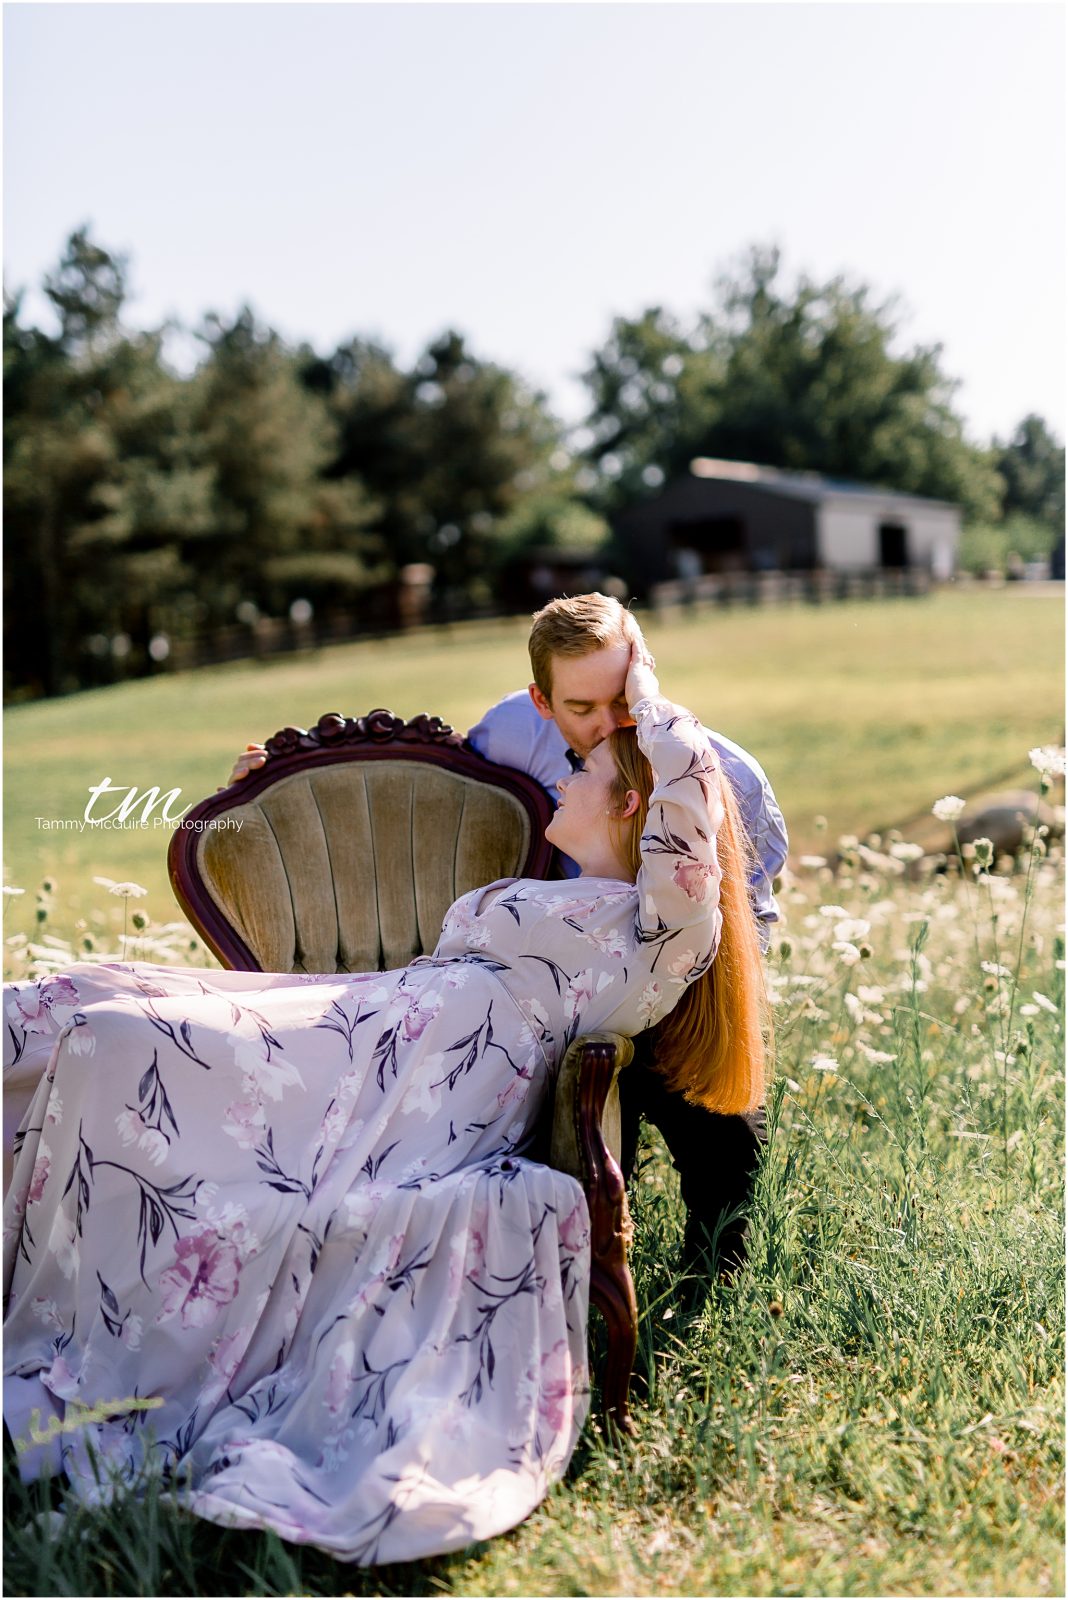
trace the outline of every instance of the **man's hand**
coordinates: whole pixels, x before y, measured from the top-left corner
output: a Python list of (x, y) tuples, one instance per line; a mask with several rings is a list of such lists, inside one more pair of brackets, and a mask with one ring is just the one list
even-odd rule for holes
[(252, 771), (257, 770), (267, 758), (265, 746), (261, 744), (249, 743), (246, 747), (245, 752), (238, 757), (226, 785), (218, 786), (217, 792), (221, 792), (225, 788), (245, 777)]
[(631, 641), (631, 653), (625, 687), (627, 703), (632, 712), (634, 707), (639, 701), (648, 696), (657, 696), (660, 692), (660, 687), (654, 671), (655, 661), (639, 631), (637, 637)]

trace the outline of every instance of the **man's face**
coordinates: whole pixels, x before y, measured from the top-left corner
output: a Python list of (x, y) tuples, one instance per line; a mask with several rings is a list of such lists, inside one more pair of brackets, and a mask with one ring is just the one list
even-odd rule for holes
[(633, 725), (624, 692), (630, 656), (630, 644), (622, 642), (579, 657), (552, 657), (552, 693), (550, 703), (534, 685), (530, 685), (531, 698), (542, 717), (555, 722), (570, 746), (579, 756), (587, 757), (592, 749), (618, 727)]

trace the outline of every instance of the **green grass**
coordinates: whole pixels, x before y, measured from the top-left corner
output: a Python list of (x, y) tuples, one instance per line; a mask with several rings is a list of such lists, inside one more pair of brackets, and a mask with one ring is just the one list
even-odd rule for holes
[[(1029, 597), (1024, 585), (997, 593), (944, 591), (926, 600), (681, 613), (670, 625), (648, 623), (665, 691), (754, 753), (766, 768), (786, 816), (796, 854), (821, 848), (812, 819), (827, 816), (830, 835), (867, 832), (924, 810), (939, 796), (1015, 772), (1023, 781), (1029, 747), (1062, 739), (1063, 608), (1058, 597)], [(222, 785), (239, 750), (290, 722), (306, 726), (327, 709), (356, 715), (382, 704), (403, 715), (434, 711), (466, 730), (497, 697), (526, 683), (525, 624), (519, 620), (439, 629), (412, 637), (332, 647), (307, 658), (285, 658), (266, 665), (244, 663), (144, 681), (9, 710), (6, 717), (5, 880), (31, 889), (46, 875), (58, 882), (57, 908), (84, 917), (94, 902), (93, 874), (140, 882), (150, 890), (149, 908), (158, 916), (172, 903), (164, 866), (170, 829), (150, 826), (80, 834), (40, 830), (35, 818), (82, 818), (91, 786), (109, 777), (115, 785), (182, 790), (179, 811)]]
[[(786, 929), (769, 956), (779, 1041), (771, 1140), (754, 1204), (750, 1261), (732, 1285), (701, 1293), (675, 1276), (682, 1221), (675, 1176), (654, 1137), (633, 1202), (638, 1239), (633, 1257), (641, 1318), (633, 1445), (613, 1449), (596, 1422), (588, 1426), (565, 1480), (519, 1530), (450, 1558), (365, 1572), (271, 1537), (226, 1532), (173, 1510), (158, 1494), (43, 1524), (50, 1502), (44, 1489), (8, 1482), (5, 1581), (7, 1594), (134, 1595), (1054, 1595), (1063, 1593), (1063, 873), (1060, 859), (1033, 863), (1031, 874), (979, 884), (952, 876), (910, 880), (889, 857), (871, 857), (833, 879), (828, 869), (801, 874), (783, 890)], [(834, 906), (868, 923), (869, 957), (850, 966), (834, 948), (841, 919)], [(6, 948), (14, 971), (33, 970), (19, 931)], [(59, 965), (72, 952), (55, 933), (51, 960)]]
[[(47, 1492), (8, 1480), (5, 1587), (8, 1594), (706, 1595), (1063, 1594), (1063, 879), (1059, 857), (1011, 880), (910, 879), (891, 856), (867, 856), (838, 875), (799, 872), (781, 896), (787, 923), (770, 956), (779, 1042), (773, 1133), (754, 1208), (750, 1263), (733, 1284), (703, 1294), (675, 1276), (682, 1222), (676, 1178), (655, 1135), (635, 1198), (635, 1271), (641, 1316), (634, 1445), (615, 1450), (592, 1422), (562, 1483), (519, 1530), (455, 1557), (365, 1573), (271, 1537), (229, 1533), (175, 1512), (157, 1494), (50, 1522)], [(1025, 766), (1029, 746), (1060, 741), (1061, 604), (1006, 592), (939, 594), (928, 601), (699, 615), (649, 630), (666, 690), (758, 755), (775, 783), (799, 853), (928, 808), (935, 797)], [(329, 651), (313, 659), (190, 674), (18, 709), (7, 716), (8, 879), (31, 890), (7, 908), (6, 970), (22, 976), (87, 954), (117, 955), (124, 908), (90, 881), (94, 873), (146, 884), (151, 922), (129, 954), (187, 964), (208, 959), (169, 906), (162, 830), (51, 837), (32, 828), (33, 815), (80, 815), (88, 785), (99, 780), (183, 788), (183, 803), (215, 789), (244, 741), (330, 710), (440, 711), (462, 727), (523, 678), (523, 626), (501, 623)], [(869, 959), (843, 966), (830, 905), (871, 922)], [(37, 923), (32, 890), (47, 872), (59, 880)], [(983, 960), (1008, 966), (1014, 978), (983, 971)]]

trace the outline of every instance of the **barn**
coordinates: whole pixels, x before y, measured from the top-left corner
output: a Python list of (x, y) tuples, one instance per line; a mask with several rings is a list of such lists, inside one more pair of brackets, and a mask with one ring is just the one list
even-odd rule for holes
[(657, 495), (618, 514), (612, 526), (634, 587), (645, 594), (655, 584), (678, 578), (689, 579), (705, 575), (780, 571), (861, 573), (884, 570), (918, 571), (946, 579), (953, 574), (960, 534), (961, 510), (954, 504), (809, 473), (794, 473), (748, 463), (697, 458), (685, 475), (672, 481)]

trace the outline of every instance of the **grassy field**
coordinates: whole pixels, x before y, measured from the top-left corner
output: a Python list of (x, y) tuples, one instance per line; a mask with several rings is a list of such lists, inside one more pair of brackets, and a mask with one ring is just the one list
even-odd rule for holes
[[(785, 917), (769, 958), (778, 1042), (771, 1139), (754, 1206), (750, 1262), (731, 1287), (704, 1288), (676, 1277), (683, 1220), (675, 1175), (655, 1134), (633, 1200), (641, 1328), (636, 1393), (637, 1443), (618, 1449), (591, 1423), (563, 1482), (519, 1530), (452, 1558), (365, 1573), (268, 1537), (228, 1533), (175, 1512), (159, 1495), (58, 1518), (46, 1491), (7, 1479), (6, 1593), (32, 1595), (1047, 1595), (1063, 1594), (1063, 859), (1037, 853), (1014, 878), (914, 875), (894, 844), (850, 858), (843, 872), (795, 867), (780, 898)], [(934, 799), (1010, 773), (1034, 789), (1028, 747), (1061, 740), (1061, 603), (1010, 591), (875, 605), (700, 615), (648, 630), (666, 690), (761, 758), (784, 805), (796, 853), (833, 854), (838, 840), (928, 810)], [(85, 956), (118, 957), (126, 910), (91, 878), (136, 879), (151, 893), (129, 905), (132, 957), (194, 965), (209, 960), (172, 908), (164, 870), (165, 830), (51, 836), (34, 828), (34, 816), (80, 816), (91, 782), (182, 787), (184, 805), (215, 789), (244, 741), (331, 710), (437, 710), (462, 727), (523, 678), (523, 626), (491, 623), (413, 639), (337, 648), (311, 659), (193, 674), (17, 709), (8, 715), (6, 881), (27, 889), (6, 910), (5, 973), (31, 975)], [(42, 876), (57, 880), (35, 905)]]
[[(1052, 857), (1011, 879), (905, 878), (900, 858), (878, 854), (833, 878), (827, 868), (799, 874), (783, 891), (786, 925), (769, 958), (779, 1041), (770, 1144), (754, 1207), (750, 1261), (732, 1286), (703, 1291), (675, 1275), (682, 1221), (675, 1176), (654, 1139), (633, 1198), (640, 1329), (635, 1443), (615, 1450), (595, 1422), (587, 1428), (565, 1480), (519, 1530), (451, 1558), (369, 1571), (339, 1566), (323, 1555), (264, 1536), (229, 1533), (176, 1512), (156, 1494), (100, 1512), (55, 1513), (44, 1489), (8, 1481), (4, 1589), (11, 1595), (1063, 1595), (1063, 872)], [(154, 956), (187, 961), (180, 936), (149, 927)], [(52, 933), (45, 961), (59, 965), (76, 953), (70, 928)], [(5, 952), (14, 971), (42, 970), (17, 932)]]
[[(890, 826), (929, 806), (931, 797), (1014, 776), (1023, 781), (1029, 747), (1062, 740), (1063, 610), (1059, 597), (1029, 595), (1022, 585), (996, 592), (943, 592), (924, 600), (703, 612), (647, 627), (666, 692), (755, 754), (768, 773), (788, 822), (795, 854), (822, 848), (813, 819), (826, 816), (831, 837)], [(237, 752), (290, 722), (306, 726), (327, 709), (355, 715), (382, 704), (407, 717), (427, 709), (466, 730), (497, 697), (526, 683), (525, 624), (520, 620), (438, 630), (412, 637), (334, 647), (312, 656), (202, 670), (10, 709), (5, 718), (5, 882), (31, 887), (47, 875), (57, 882), (56, 907), (66, 915), (88, 918), (94, 902), (93, 874), (137, 881), (150, 890), (149, 908), (158, 918), (172, 902), (164, 869), (168, 827), (129, 827), (119, 831), (47, 832), (35, 818), (81, 819), (92, 786), (109, 777), (114, 786), (181, 790), (179, 812), (223, 784)]]

